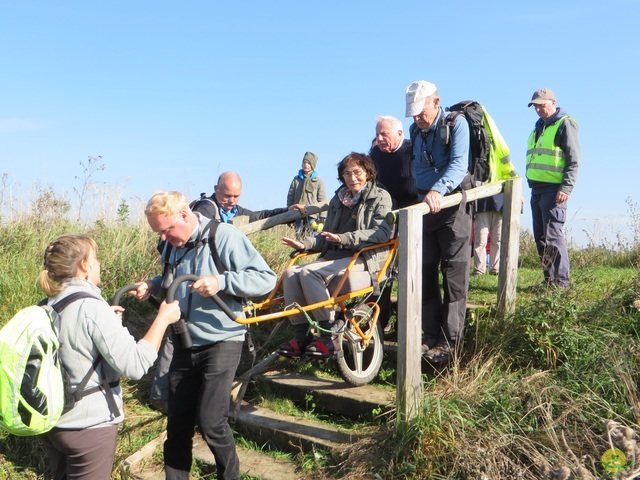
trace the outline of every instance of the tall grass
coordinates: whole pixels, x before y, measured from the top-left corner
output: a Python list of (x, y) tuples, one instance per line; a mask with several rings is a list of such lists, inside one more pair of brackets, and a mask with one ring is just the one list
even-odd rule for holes
[[(626, 268), (632, 266), (637, 268), (640, 264), (640, 243), (629, 244), (620, 242), (614, 245), (606, 242), (597, 243), (589, 242), (588, 246), (580, 249), (570, 248), (569, 253), (572, 269), (577, 270), (594, 266), (607, 266), (617, 268)], [(520, 234), (519, 253), (519, 267), (524, 268), (538, 268), (540, 265), (540, 260), (538, 256), (534, 239), (530, 231), (526, 230), (522, 230)]]
[[(109, 225), (100, 222), (88, 227), (53, 215), (25, 215), (13, 221), (0, 224), (0, 326), (4, 325), (18, 310), (38, 302), (45, 295), (36, 287), (36, 279), (43, 266), (43, 253), (48, 243), (61, 235), (71, 233), (83, 233), (92, 236), (97, 241), (102, 267), (102, 293), (105, 299), (110, 300), (117, 289), (129, 283), (150, 277), (158, 273), (158, 257), (155, 247), (157, 238), (146, 224), (135, 225), (124, 222), (115, 222)], [(30, 479), (43, 478), (46, 456), (38, 443), (31, 438), (19, 438), (0, 434), (0, 479)], [(157, 419), (158, 414), (148, 409), (143, 413), (131, 414), (130, 410), (135, 410), (140, 403), (131, 401), (138, 396), (138, 384), (128, 384), (124, 381), (125, 394), (130, 400), (125, 407), (129, 417), (120, 430), (128, 435), (121, 436), (118, 449), (125, 458), (138, 447), (144, 436), (144, 427), (134, 428), (135, 441), (131, 440), (132, 425), (137, 425), (150, 418)], [(143, 305), (129, 309), (126, 318), (128, 326), (134, 335), (142, 336), (148, 325), (144, 312), (151, 310)], [(162, 420), (153, 420), (148, 427), (155, 431), (162, 431)], [(145, 398), (149, 383), (148, 377), (140, 381)]]
[(90, 235), (97, 241), (102, 267), (102, 288), (105, 298), (110, 299), (117, 289), (126, 284), (159, 274), (158, 257), (155, 247), (158, 237), (144, 224), (116, 223), (110, 226), (100, 223), (88, 227), (64, 220), (46, 223), (30, 217), (0, 225), (0, 315), (0, 324), (4, 324), (17, 310), (35, 302), (42, 298), (42, 293), (38, 290), (35, 282), (39, 273), (43, 267), (43, 253), (47, 245), (61, 235), (72, 233), (81, 233)]
[[(381, 478), (442, 479), (546, 479), (635, 478), (639, 451), (635, 441), (639, 426), (640, 392), (638, 388), (640, 360), (639, 311), (631, 305), (638, 296), (638, 279), (634, 270), (591, 266), (589, 275), (574, 275), (574, 287), (571, 291), (551, 290), (540, 293), (521, 293), (516, 314), (506, 319), (495, 318), (490, 309), (479, 311), (460, 358), (447, 368), (425, 372), (425, 394), (420, 415), (409, 424), (398, 429), (396, 424), (383, 428), (374, 442), (356, 447), (352, 459), (340, 466), (338, 475), (363, 470), (362, 461), (370, 462), (369, 472), (375, 472)], [(613, 473), (606, 470), (601, 458), (611, 448), (619, 448), (630, 459), (623, 469)], [(619, 432), (627, 432), (627, 441), (620, 440), (624, 435), (610, 435), (605, 425), (616, 425)]]

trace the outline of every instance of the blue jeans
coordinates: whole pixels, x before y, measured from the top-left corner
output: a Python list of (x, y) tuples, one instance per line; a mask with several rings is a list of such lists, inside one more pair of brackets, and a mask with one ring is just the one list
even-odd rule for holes
[(238, 341), (227, 341), (190, 349), (175, 349), (169, 376), (170, 386), (167, 428), (167, 439), (164, 445), (164, 460), (167, 480), (188, 480), (191, 467), (194, 429), (196, 425), (214, 456), (219, 480), (240, 480), (239, 462), (236, 451), (233, 432), (228, 423), (228, 416), (232, 383), (240, 360), (243, 343)]
[(532, 194), (530, 203), (532, 212), (533, 224), (533, 233), (537, 251), (541, 259), (545, 282), (559, 285), (565, 287), (570, 285), (570, 264), (568, 252), (563, 230), (566, 219), (567, 201), (557, 205), (555, 200), (557, 192), (553, 191), (539, 194)]

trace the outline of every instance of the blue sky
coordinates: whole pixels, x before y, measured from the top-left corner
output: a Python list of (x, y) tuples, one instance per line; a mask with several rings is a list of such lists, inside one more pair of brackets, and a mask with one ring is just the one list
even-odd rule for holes
[[(537, 117), (527, 104), (534, 90), (546, 86), (555, 91), (559, 104), (579, 121), (583, 162), (575, 191), (569, 202), (568, 235), (579, 245), (590, 239), (614, 244), (617, 234), (630, 235), (628, 199), (640, 203), (636, 145), (640, 121), (634, 105), (638, 86), (640, 0), (614, 0), (607, 2), (581, 0), (526, 2), (326, 1), (164, 2), (0, 1), (0, 173), (4, 174), (4, 209), (9, 195), (23, 202), (33, 198), (34, 184), (53, 185), (61, 193), (80, 187), (81, 163), (91, 156), (102, 156), (105, 167), (95, 178), (113, 192), (101, 195), (104, 203), (120, 196), (132, 204), (143, 202), (157, 189), (175, 189), (196, 197), (202, 190), (211, 193), (219, 172), (236, 170), (245, 181), (241, 205), (253, 209), (284, 206), (287, 190), (306, 150), (319, 155), (318, 171), (332, 192), (337, 186), (335, 165), (350, 151), (367, 151), (374, 134), (376, 114), (390, 114), (402, 119), (407, 130), (411, 120), (404, 118), (404, 90), (411, 81), (423, 79), (436, 83), (444, 106), (469, 98), (483, 102), (511, 147), (513, 163), (522, 175), (527, 138)], [(530, 230), (529, 191), (525, 184), (525, 210), (521, 224)]]

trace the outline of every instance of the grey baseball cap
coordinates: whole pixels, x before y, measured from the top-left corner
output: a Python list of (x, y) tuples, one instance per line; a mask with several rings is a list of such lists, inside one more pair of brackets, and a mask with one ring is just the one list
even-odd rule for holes
[(534, 93), (528, 106), (529, 108), (534, 104), (539, 104), (537, 105), (543, 104), (551, 100), (556, 100), (554, 94), (549, 88), (543, 88), (538, 90)]

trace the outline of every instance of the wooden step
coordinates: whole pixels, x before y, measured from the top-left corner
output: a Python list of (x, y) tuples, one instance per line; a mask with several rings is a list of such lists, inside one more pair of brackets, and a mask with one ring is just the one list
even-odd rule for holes
[[(240, 463), (240, 472), (263, 480), (299, 480), (305, 477), (304, 475), (296, 473), (297, 466), (294, 462), (283, 459), (277, 459), (260, 452), (237, 447), (237, 451)], [(215, 460), (208, 446), (200, 436), (197, 436), (197, 441), (194, 441), (194, 448), (193, 452), (194, 458), (203, 463), (211, 465), (212, 469), (215, 464)]]
[(350, 385), (343, 380), (330, 379), (298, 374), (294, 372), (286, 372), (272, 371), (254, 377), (255, 381), (266, 382), (275, 392), (300, 404), (314, 403), (316, 409), (352, 418), (371, 418), (394, 408), (395, 398), (395, 390), (389, 390), (370, 385), (355, 387)]
[[(272, 448), (295, 453), (323, 450), (338, 452), (362, 437), (357, 433), (306, 418), (279, 413), (243, 402), (232, 426), (242, 436), (260, 445), (267, 445)], [(355, 418), (372, 417), (376, 411), (385, 412), (393, 409), (395, 392), (370, 385), (354, 387), (341, 380), (326, 379), (293, 373), (275, 371), (255, 376), (254, 381), (265, 382), (282, 396), (302, 404), (312, 401), (318, 410)], [(305, 476), (296, 472), (296, 466), (293, 462), (274, 459), (267, 455), (237, 447), (242, 472), (265, 480), (296, 480)], [(151, 465), (150, 458), (157, 449), (161, 448), (165, 437), (164, 433), (124, 461), (124, 467), (134, 480), (159, 480), (165, 478), (161, 467)], [(212, 468), (215, 462), (209, 449), (197, 432), (194, 437), (193, 457)]]
[(281, 450), (296, 453), (301, 451), (310, 452), (317, 450), (338, 450), (343, 446), (354, 442), (360, 438), (358, 434), (309, 419), (275, 412), (264, 408), (243, 404), (233, 428), (245, 437), (261, 445), (266, 444)]

